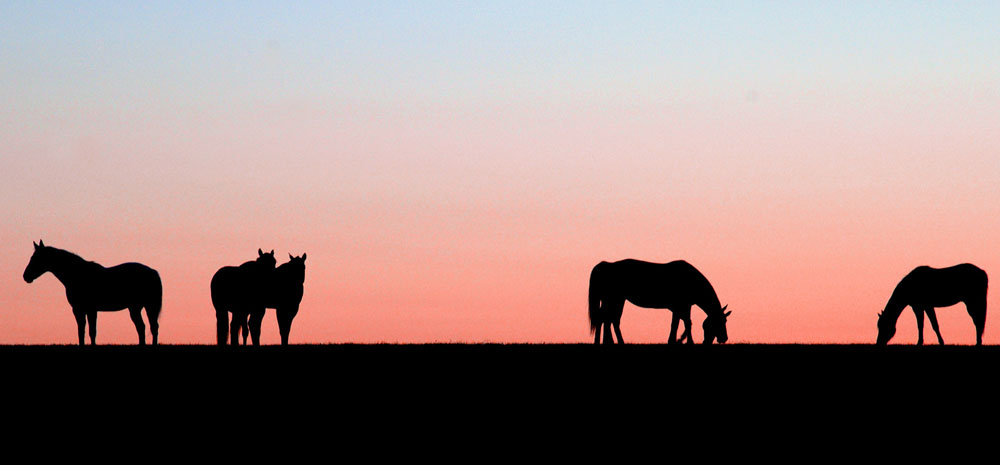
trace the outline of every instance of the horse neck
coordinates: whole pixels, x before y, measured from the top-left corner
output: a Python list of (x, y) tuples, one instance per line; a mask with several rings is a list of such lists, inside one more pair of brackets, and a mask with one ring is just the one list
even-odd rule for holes
[(53, 256), (55, 257), (51, 262), (50, 270), (56, 278), (66, 286), (72, 286), (89, 265), (95, 265), (100, 266), (95, 263), (86, 261), (82, 258), (70, 252), (59, 249), (54, 249), (58, 252)]
[(713, 287), (706, 280), (706, 288), (700, 301), (697, 305), (708, 315), (718, 315), (722, 313), (721, 303)]
[(276, 281), (280, 284), (299, 284), (304, 282), (304, 269), (282, 265), (278, 267), (274, 270), (274, 274), (277, 279)]
[(907, 296), (908, 292), (902, 282), (895, 289), (885, 307), (882, 313), (884, 317), (889, 318), (893, 321), (897, 320), (902, 312), (908, 304)]

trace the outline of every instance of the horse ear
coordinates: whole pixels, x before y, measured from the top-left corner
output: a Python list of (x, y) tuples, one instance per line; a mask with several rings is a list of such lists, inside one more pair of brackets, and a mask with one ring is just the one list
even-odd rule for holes
[(39, 242), (38, 246), (41, 247), (45, 247), (44, 243), (43, 242), (41, 238), (39, 241)]
[(288, 256), (289, 254), (289, 260), (292, 260), (294, 258), (289, 252)]
[(269, 253), (270, 255), (274, 255), (274, 249), (272, 249)]
[(303, 263), (306, 260), (307, 254), (305, 253), (303, 253), (302, 258)]
[(33, 245), (35, 250), (37, 250), (39, 247), (39, 245), (33, 241)]
[(263, 256), (264, 254), (260, 248), (259, 247), (258, 252), (259, 256)]
[(731, 315), (732, 313), (732, 311), (729, 311), (724, 313), (724, 317), (727, 317)]

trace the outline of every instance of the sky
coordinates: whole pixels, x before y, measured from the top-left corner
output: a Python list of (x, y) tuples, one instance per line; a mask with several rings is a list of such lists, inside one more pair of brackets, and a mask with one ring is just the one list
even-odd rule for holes
[[(160, 343), (215, 343), (209, 284), (217, 269), (256, 258), (258, 248), (275, 251), (279, 263), (307, 252), (305, 293), (291, 332), (291, 343), (590, 342), (586, 294), (591, 268), (601, 260), (689, 261), (707, 277), (728, 309), (731, 343), (873, 343), (877, 318), (897, 282), (914, 267), (974, 263), (992, 274), (1000, 263), (1000, 2), (688, 2), (488, 1), (436, 2), (36, 2), (11, 0), (0, 7), (0, 344), (75, 344), (76, 326), (62, 286), (50, 273), (28, 285), (21, 277), (38, 239), (107, 266), (135, 260), (159, 270), (164, 288)], [(626, 305), (621, 328), (627, 342), (666, 342), (671, 312)], [(937, 311), (946, 343), (974, 344), (976, 331), (961, 304)], [(99, 314), (98, 344), (134, 344), (137, 336), (126, 311)], [(909, 310), (901, 316), (894, 344), (916, 342), (915, 320)], [(264, 320), (262, 343), (279, 342), (273, 309)], [(988, 316), (984, 343), (1000, 343), (1000, 320)], [(705, 313), (693, 310), (697, 341)], [(991, 292), (988, 308), (1000, 308), (997, 292)]]

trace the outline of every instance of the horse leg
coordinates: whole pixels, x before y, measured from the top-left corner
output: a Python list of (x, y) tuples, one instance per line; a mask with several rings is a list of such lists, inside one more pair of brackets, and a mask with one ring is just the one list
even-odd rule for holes
[(618, 344), (624, 344), (620, 329), (620, 320), (623, 312), (624, 300), (614, 302), (607, 307), (607, 311), (605, 312), (604, 327), (604, 344), (612, 344), (615, 342), (612, 338), (612, 325), (613, 327), (618, 339)]
[(152, 345), (158, 345), (158, 317), (160, 309), (158, 305), (151, 306), (147, 305), (146, 307), (146, 315), (149, 322), (149, 326), (152, 338)]
[(78, 331), (79, 345), (81, 346), (85, 345), (86, 314), (82, 311), (74, 308), (73, 311), (78, 327)]
[(232, 320), (230, 324), (230, 341), (231, 345), (235, 346), (239, 346), (239, 335), (242, 325), (241, 321), (245, 321), (246, 317), (244, 313), (236, 311), (233, 311), (233, 316)]
[(142, 307), (134, 307), (129, 309), (129, 313), (132, 320), (135, 326), (138, 335), (139, 341), (139, 345), (145, 345), (145, 325), (143, 321), (141, 311)]
[(968, 312), (972, 318), (973, 321), (976, 328), (977, 341), (976, 345), (982, 345), (982, 337), (985, 327), (985, 323), (987, 308), (987, 304), (985, 294), (982, 299), (976, 299), (972, 302), (966, 301), (965, 304)]
[(96, 345), (97, 323), (97, 310), (91, 310), (86, 313), (87, 319), (89, 322), (89, 332), (91, 343), (91, 345)]
[(226, 309), (220, 309), (216, 308), (217, 328), (217, 345), (221, 346), (226, 345), (228, 341), (229, 321), (229, 311)]
[(595, 336), (594, 344), (599, 344), (601, 339), (601, 334), (603, 323), (598, 323), (594, 332)]
[(260, 346), (260, 338), (262, 322), (266, 309), (256, 309), (249, 314), (249, 330), (252, 340), (254, 346)]
[(915, 314), (918, 332), (918, 338), (917, 345), (922, 347), (923, 343), (923, 333), (924, 313), (923, 309), (916, 307), (912, 307), (914, 314)]
[(686, 339), (687, 344), (694, 344), (692, 331), (691, 312), (691, 306), (682, 311), (676, 312), (675, 315), (680, 321), (684, 323), (684, 330), (678, 342), (684, 343)]
[(681, 342), (677, 340), (677, 332), (680, 320), (680, 316), (676, 312), (672, 312), (673, 314), (671, 321), (670, 333), (669, 334), (668, 344), (673, 344)]
[[(281, 338), (281, 345), (288, 345), (291, 323), (296, 311), (292, 309), (282, 308), (280, 309), (276, 309), (276, 315), (279, 327), (279, 330)], [(619, 339), (621, 337), (619, 331)]]
[(925, 311), (933, 329), (935, 331), (940, 346), (945, 344), (942, 337), (936, 317), (936, 315), (934, 307), (928, 307)]
[(241, 323), (242, 338), (242, 342), (244, 346), (247, 344), (247, 340), (251, 333), (249, 323), (250, 318), (248, 315), (248, 318), (243, 320)]
[(624, 342), (620, 328), (620, 317), (613, 321), (614, 330), (618, 341), (618, 344), (624, 344)]

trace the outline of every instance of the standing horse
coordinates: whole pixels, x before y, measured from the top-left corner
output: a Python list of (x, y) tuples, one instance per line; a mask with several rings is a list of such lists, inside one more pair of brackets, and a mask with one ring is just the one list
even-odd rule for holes
[(29, 284), (45, 273), (52, 272), (65, 288), (68, 301), (72, 308), (78, 327), (79, 344), (84, 345), (86, 324), (88, 320), (91, 345), (96, 344), (97, 312), (129, 309), (130, 316), (136, 328), (140, 345), (145, 345), (145, 327), (141, 312), (145, 307), (154, 346), (158, 341), (158, 318), (162, 303), (162, 284), (158, 273), (154, 269), (138, 263), (126, 263), (107, 268), (97, 263), (88, 261), (70, 252), (47, 246), (40, 240), (34, 247), (34, 252), (23, 274), (24, 280)]
[(722, 307), (714, 289), (707, 279), (693, 266), (683, 260), (662, 264), (627, 259), (616, 262), (601, 262), (593, 268), (590, 279), (589, 298), (589, 314), (591, 326), (591, 333), (595, 335), (595, 344), (600, 343), (602, 325), (604, 330), (604, 344), (612, 343), (611, 326), (613, 326), (619, 343), (623, 343), (620, 324), (624, 304), (626, 300), (637, 306), (647, 308), (670, 309), (673, 314), (668, 344), (678, 342), (676, 336), (679, 322), (683, 321), (686, 327), (679, 341), (693, 343), (691, 332), (691, 307), (696, 304), (707, 314), (703, 326), (705, 344), (710, 344), (715, 340), (724, 344), (728, 339), (725, 320), (732, 312), (725, 312), (726, 307)]
[(263, 289), (264, 305), (251, 310), (249, 325), (251, 335), (254, 345), (259, 345), (260, 337), (261, 323), (267, 308), (275, 308), (282, 345), (288, 345), (291, 324), (299, 309), (304, 290), (304, 280), (306, 253), (299, 257), (294, 257), (289, 254), (289, 261), (279, 266), (270, 274), (270, 278)]
[[(211, 282), (211, 293), (213, 305), (216, 309), (217, 325), (217, 345), (226, 345), (227, 335), (231, 333), (231, 343), (238, 346), (240, 329), (242, 329), (244, 346), (249, 332), (247, 321), (252, 309), (262, 307), (264, 302), (262, 291), (267, 281), (271, 279), (270, 274), (274, 271), (276, 263), (274, 252), (264, 253), (258, 248), (258, 259), (244, 263), (238, 266), (224, 266), (215, 273)], [(233, 314), (232, 324), (229, 323), (229, 313)]]
[(951, 306), (963, 301), (976, 329), (977, 345), (981, 345), (986, 320), (988, 279), (986, 272), (971, 264), (962, 264), (950, 267), (938, 269), (927, 266), (917, 267), (903, 278), (895, 288), (883, 311), (879, 313), (877, 345), (886, 345), (896, 332), (896, 321), (906, 306), (910, 306), (915, 313), (918, 331), (918, 345), (923, 345), (923, 318), (926, 313), (937, 336), (940, 345), (944, 345), (936, 317), (935, 308)]

